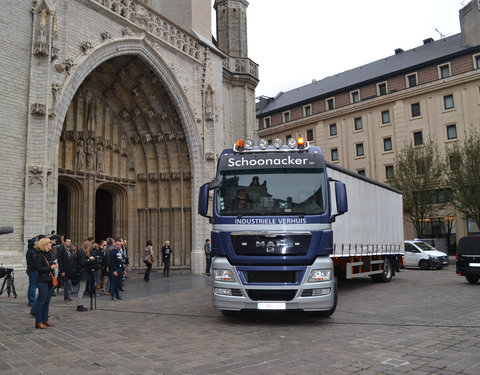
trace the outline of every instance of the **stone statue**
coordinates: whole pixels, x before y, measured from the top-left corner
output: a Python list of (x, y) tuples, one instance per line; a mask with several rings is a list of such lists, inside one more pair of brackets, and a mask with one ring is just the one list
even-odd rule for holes
[(89, 139), (87, 142), (87, 149), (86, 158), (87, 170), (94, 170), (95, 168), (95, 148), (93, 139)]
[(98, 172), (104, 172), (104, 154), (103, 147), (100, 143), (97, 147), (96, 158), (96, 164), (97, 168), (96, 168)]
[(78, 139), (77, 143), (76, 154), (76, 169), (79, 170), (83, 170), (85, 167), (85, 160), (84, 143), (83, 139)]

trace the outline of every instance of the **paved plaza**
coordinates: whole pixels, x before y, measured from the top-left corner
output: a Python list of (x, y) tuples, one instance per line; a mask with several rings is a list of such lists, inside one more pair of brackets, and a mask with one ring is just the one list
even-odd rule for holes
[(69, 305), (63, 303), (63, 296), (52, 297), (51, 321), (56, 326), (45, 330), (34, 329), (34, 319), (29, 318), (26, 297), (0, 298), (0, 374), (283, 374), (327, 374), (343, 375), (410, 374), (414, 375), (431, 374), (447, 375), (460, 374), (480, 375), (480, 285), (471, 285), (456, 275), (454, 263), (444, 269), (432, 271), (408, 270), (397, 275), (391, 283), (377, 284), (367, 279), (340, 282), (338, 309), (331, 318), (320, 318), (304, 313), (247, 313), (227, 318), (212, 307), (209, 277), (178, 274), (165, 278), (159, 273), (152, 273), (151, 282), (145, 283), (140, 272), (130, 271), (122, 301), (111, 302), (109, 296), (98, 296), (96, 311), (75, 312), (75, 300)]

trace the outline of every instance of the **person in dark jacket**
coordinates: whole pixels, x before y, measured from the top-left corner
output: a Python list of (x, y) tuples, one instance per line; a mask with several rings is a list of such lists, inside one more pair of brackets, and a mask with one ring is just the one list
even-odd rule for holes
[(37, 286), (37, 282), (36, 277), (37, 273), (35, 269), (35, 254), (36, 256), (35, 244), (33, 240), (29, 240), (27, 253), (26, 254), (27, 269), (26, 272), (28, 276), (29, 280), (28, 292), (27, 297), (28, 295), (28, 306), (32, 306), (35, 301), (35, 297)]
[(35, 267), (37, 274), (37, 285), (39, 293), (37, 298), (35, 312), (35, 328), (44, 329), (53, 326), (48, 320), (49, 314), (49, 305), (53, 291), (52, 280), (52, 273), (57, 268), (57, 264), (51, 264), (51, 258), (50, 251), (52, 247), (51, 240), (47, 238), (42, 238), (36, 243), (35, 248), (37, 251), (34, 262)]
[(83, 297), (86, 289), (88, 277), (89, 267), (93, 261), (94, 257), (90, 255), (91, 247), (91, 243), (89, 240), (85, 240), (83, 244), (83, 248), (78, 248), (76, 254), (79, 271), (79, 288), (77, 296), (77, 311), (82, 312), (88, 311), (88, 309), (83, 306)]
[(162, 248), (162, 260), (164, 264), (164, 270), (163, 275), (168, 277), (169, 275), (169, 271), (171, 254), (173, 251), (171, 247), (170, 246), (170, 241), (167, 240)]
[(121, 250), (122, 242), (120, 238), (115, 239), (115, 244), (113, 250), (110, 250), (109, 255), (109, 267), (111, 274), (111, 287), (110, 291), (112, 300), (120, 300), (122, 299), (119, 294), (119, 290), (121, 285), (122, 279), (126, 274), (125, 267)]
[(74, 253), (71, 247), (71, 239), (67, 237), (64, 242), (60, 247), (58, 252), (59, 254), (58, 261), (60, 274), (64, 281), (64, 302), (68, 303), (72, 301), (70, 297), (70, 291), (72, 288), (70, 279), (72, 275), (68, 275), (67, 271), (69, 266), (74, 263)]

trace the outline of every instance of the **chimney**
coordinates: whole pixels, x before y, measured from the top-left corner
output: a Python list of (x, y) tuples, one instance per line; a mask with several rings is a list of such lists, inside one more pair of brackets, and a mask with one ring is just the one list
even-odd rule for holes
[(460, 20), (462, 39), (462, 44), (465, 46), (476, 46), (480, 45), (480, 0), (471, 0), (467, 5), (460, 10)]
[(428, 39), (424, 39), (423, 42), (424, 45), (428, 44), (434, 41), (434, 39), (432, 38), (426, 38)]
[(401, 48), (398, 48), (394, 50), (395, 54), (396, 55), (401, 53), (405, 51)]

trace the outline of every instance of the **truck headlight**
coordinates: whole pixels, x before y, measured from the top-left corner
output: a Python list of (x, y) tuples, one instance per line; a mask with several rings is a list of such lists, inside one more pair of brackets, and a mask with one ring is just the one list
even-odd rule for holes
[(230, 282), (234, 282), (235, 280), (233, 276), (233, 274), (231, 270), (218, 269), (214, 269), (213, 272), (214, 280), (219, 281)]
[(308, 282), (315, 282), (330, 281), (332, 278), (332, 270), (330, 269), (315, 269), (310, 272), (310, 275), (308, 279)]

